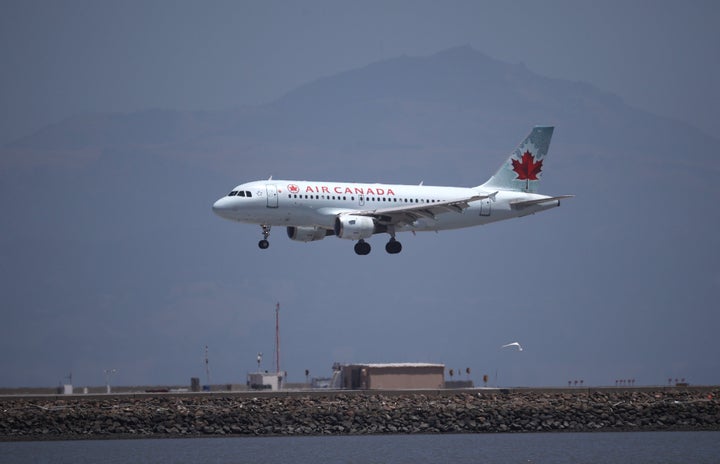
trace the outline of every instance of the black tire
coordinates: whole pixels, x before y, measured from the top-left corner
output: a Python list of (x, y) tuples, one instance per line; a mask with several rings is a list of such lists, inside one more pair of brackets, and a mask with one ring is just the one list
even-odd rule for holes
[(371, 250), (371, 245), (364, 241), (365, 240), (361, 240), (355, 244), (354, 249), (356, 254), (361, 255), (365, 255), (369, 254)]
[(396, 254), (401, 252), (402, 250), (402, 246), (400, 242), (394, 239), (391, 239), (386, 245), (386, 249), (387, 253), (392, 254)]
[(269, 241), (264, 239), (259, 241), (258, 245), (260, 249), (267, 249), (269, 246)]

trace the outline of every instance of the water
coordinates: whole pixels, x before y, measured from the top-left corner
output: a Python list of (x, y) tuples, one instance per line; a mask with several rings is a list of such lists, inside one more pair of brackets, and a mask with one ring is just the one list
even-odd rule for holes
[(261, 463), (265, 464), (282, 463), (427, 463), (450, 462), (487, 463), (553, 463), (557, 464), (638, 462), (649, 463), (720, 463), (720, 432), (634, 432), (629, 433), (480, 434), (476, 435), (403, 435), (320, 437), (222, 438), (38, 442), (0, 442), (0, 462), (5, 463), (155, 463)]

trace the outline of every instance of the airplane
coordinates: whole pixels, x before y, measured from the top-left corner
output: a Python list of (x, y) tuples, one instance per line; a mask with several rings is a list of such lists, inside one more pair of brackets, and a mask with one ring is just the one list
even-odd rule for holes
[(355, 241), (354, 250), (357, 255), (368, 255), (372, 246), (365, 240), (376, 234), (389, 233), (390, 238), (385, 247), (388, 254), (397, 254), (403, 249), (396, 237), (398, 232), (438, 231), (476, 226), (536, 213), (559, 206), (561, 201), (575, 195), (546, 196), (536, 193), (554, 128), (550, 126), (536, 126), (509, 156), (496, 173), (486, 183), (472, 188), (414, 185), (380, 184), (266, 179), (240, 184), (213, 204), (212, 211), (222, 218), (243, 223), (257, 224), (261, 226), (263, 238), (257, 245), (263, 250), (269, 247), (268, 239), (272, 226), (285, 227), (289, 238), (295, 241), (308, 242), (321, 240), (328, 236)]

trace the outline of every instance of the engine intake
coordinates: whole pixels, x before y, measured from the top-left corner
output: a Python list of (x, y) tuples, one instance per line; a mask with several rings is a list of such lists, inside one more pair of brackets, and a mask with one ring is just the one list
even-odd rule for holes
[(334, 227), (335, 235), (343, 239), (355, 240), (364, 239), (372, 236), (376, 229), (374, 221), (372, 218), (366, 216), (346, 215), (336, 216)]
[(296, 241), (306, 242), (322, 240), (327, 235), (332, 235), (332, 231), (326, 229), (315, 227), (305, 227), (287, 226), (287, 234), (290, 239)]

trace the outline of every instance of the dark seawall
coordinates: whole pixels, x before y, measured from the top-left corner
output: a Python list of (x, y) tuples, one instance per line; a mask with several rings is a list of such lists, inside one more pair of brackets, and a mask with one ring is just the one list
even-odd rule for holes
[(538, 391), (526, 390), (483, 390), (420, 392), (348, 392), (252, 394), (144, 395), (41, 397), (26, 398), (6, 397), (0, 399), (0, 440), (32, 440), (232, 436), (257, 436), (444, 433), (549, 432), (693, 430), (720, 430), (720, 387), (695, 389)]

